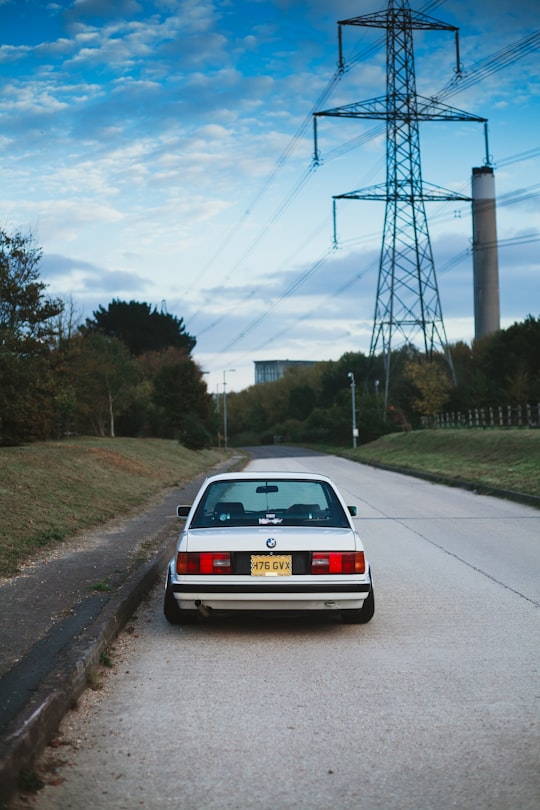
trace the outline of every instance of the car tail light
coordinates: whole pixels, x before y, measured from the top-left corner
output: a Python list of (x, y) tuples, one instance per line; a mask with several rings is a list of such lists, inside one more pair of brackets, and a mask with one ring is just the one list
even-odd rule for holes
[(358, 551), (356, 552), (313, 552), (312, 557), (311, 574), (364, 574), (366, 569), (364, 551)]
[(209, 574), (213, 575), (222, 574), (231, 574), (231, 561), (229, 552), (179, 552), (177, 555), (176, 569), (178, 574)]

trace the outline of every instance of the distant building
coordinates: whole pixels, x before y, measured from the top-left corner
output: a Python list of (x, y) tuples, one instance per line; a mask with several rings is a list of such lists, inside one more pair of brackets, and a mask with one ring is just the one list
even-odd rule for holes
[(299, 367), (304, 367), (314, 365), (316, 361), (309, 361), (273, 360), (268, 361), (254, 361), (255, 367), (255, 385), (269, 382), (273, 382), (283, 377), (285, 372), (288, 368)]

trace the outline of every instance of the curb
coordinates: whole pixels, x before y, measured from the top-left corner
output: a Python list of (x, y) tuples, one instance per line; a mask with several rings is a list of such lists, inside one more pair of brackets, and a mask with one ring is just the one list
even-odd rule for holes
[[(30, 700), (3, 730), (0, 742), (0, 810), (7, 810), (17, 790), (21, 771), (31, 770), (57, 730), (63, 718), (74, 706), (87, 687), (91, 672), (99, 666), (102, 654), (117, 637), (147, 594), (160, 577), (164, 577), (167, 566), (176, 546), (178, 531), (166, 525), (153, 535), (161, 544), (150, 560), (142, 564), (129, 575), (123, 585), (108, 598), (100, 613), (56, 659), (55, 663)], [(233, 455), (227, 459), (183, 484), (178, 492), (197, 492), (205, 476), (221, 470), (242, 468), (247, 460), (241, 455)]]
[(376, 462), (359, 460), (346, 456), (347, 458), (363, 465), (414, 477), (433, 483), (463, 489), (481, 495), (486, 495), (525, 504), (538, 508), (540, 508), (540, 496), (536, 496), (528, 493), (522, 493), (517, 491), (501, 489), (477, 482), (471, 482), (412, 469), (399, 467)]
[(100, 614), (79, 639), (58, 657), (54, 668), (43, 681), (31, 701), (8, 726), (0, 743), (0, 795), (4, 803), (10, 800), (17, 789), (19, 776), (22, 771), (31, 768), (50, 741), (64, 716), (74, 705), (87, 686), (89, 675), (100, 663), (101, 655), (118, 635), (153, 585), (161, 577), (174, 550), (176, 535), (171, 537), (167, 529), (168, 536), (152, 560), (134, 571), (116, 593), (108, 600)]

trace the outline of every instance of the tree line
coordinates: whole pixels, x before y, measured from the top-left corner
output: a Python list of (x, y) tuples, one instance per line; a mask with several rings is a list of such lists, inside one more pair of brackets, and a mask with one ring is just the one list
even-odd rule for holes
[[(183, 319), (158, 311), (145, 302), (113, 300), (106, 308), (101, 306), (82, 324), (76, 323), (72, 304), (49, 296), (38, 271), (42, 253), (30, 236), (0, 230), (0, 444), (4, 446), (81, 434), (175, 438), (191, 449), (201, 449), (220, 442), (222, 398), (210, 395), (202, 371), (192, 356), (197, 340), (186, 331)], [(411, 345), (392, 353), (389, 399), (385, 408), (382, 390), (385, 375), (383, 356), (369, 358), (362, 353), (347, 352), (338, 360), (291, 368), (282, 379), (227, 394), (228, 434), (231, 444), (245, 445), (280, 441), (348, 445), (351, 440), (353, 402), (359, 443), (368, 442), (387, 432), (420, 427), (425, 418), (443, 410), (456, 411), (500, 405), (523, 405), (540, 402), (540, 319), (530, 315), (523, 322), (472, 343), (457, 342), (449, 347), (457, 384), (445, 356), (436, 353), (428, 358)], [(351, 374), (356, 386), (351, 390)]]
[[(362, 353), (346, 353), (339, 360), (317, 363), (311, 366), (290, 368), (279, 381), (254, 386), (227, 396), (228, 428), (231, 443), (239, 446), (278, 441), (294, 443), (320, 443), (338, 446), (350, 445), (352, 438), (352, 410), (354, 402), (358, 444), (367, 443), (388, 432), (421, 428), (427, 418), (443, 411), (462, 411), (500, 406), (523, 406), (540, 403), (540, 319), (530, 315), (525, 320), (472, 343), (458, 342), (448, 346), (454, 373), (450, 369), (447, 356), (436, 352), (429, 359), (410, 344), (391, 354), (389, 405), (385, 408), (383, 392), (385, 369), (382, 355), (371, 359)], [(350, 373), (354, 376), (355, 386), (353, 398)]]
[(213, 444), (215, 411), (200, 368), (191, 357), (197, 341), (186, 330), (182, 319), (156, 310), (146, 303), (113, 300), (106, 308), (100, 306), (84, 324), (75, 324), (73, 308), (60, 299), (49, 297), (39, 274), (40, 251), (30, 236), (0, 232), (0, 445), (11, 445), (75, 434), (145, 436), (177, 438), (188, 447), (198, 449)]

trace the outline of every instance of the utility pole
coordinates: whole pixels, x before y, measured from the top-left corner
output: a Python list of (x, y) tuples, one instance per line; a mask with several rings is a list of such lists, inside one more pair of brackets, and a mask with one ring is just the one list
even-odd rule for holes
[(357, 441), (358, 433), (356, 421), (356, 410), (355, 381), (354, 373), (350, 372), (347, 375), (351, 381), (351, 389), (352, 411), (352, 444), (353, 448), (357, 448)]
[[(458, 32), (456, 27), (410, 9), (408, 0), (389, 0), (386, 11), (356, 17), (338, 22), (339, 44), (339, 69), (344, 73), (345, 67), (342, 50), (342, 26), (360, 26), (386, 29), (386, 95), (316, 113), (315, 117), (328, 116), (365, 119), (380, 119), (386, 121), (386, 183), (334, 196), (334, 201), (342, 199), (384, 200), (386, 205), (373, 326), (370, 348), (370, 360), (382, 351), (385, 372), (384, 389), (384, 407), (388, 406), (390, 386), (392, 351), (419, 342), (427, 358), (431, 357), (434, 350), (443, 350), (454, 378), (454, 371), (448, 348), (425, 210), (424, 201), (470, 201), (470, 198), (422, 181), (419, 130), (420, 121), (472, 121), (485, 123), (486, 119), (443, 105), (435, 99), (418, 96), (416, 90), (413, 38), (413, 30), (447, 30), (455, 33), (456, 51), (456, 75), (460, 75)], [(315, 161), (319, 157), (315, 146)], [(316, 145), (316, 117), (314, 121)]]
[(223, 415), (224, 437), (224, 449), (227, 450), (228, 448), (228, 437), (227, 414), (227, 405), (226, 382), (226, 377), (227, 371), (232, 372), (236, 371), (234, 369), (223, 370)]

